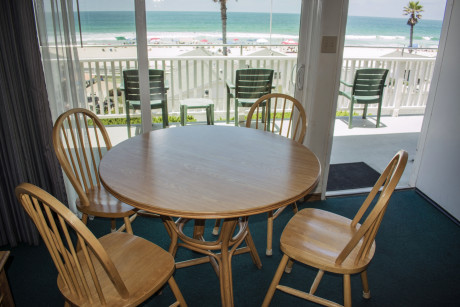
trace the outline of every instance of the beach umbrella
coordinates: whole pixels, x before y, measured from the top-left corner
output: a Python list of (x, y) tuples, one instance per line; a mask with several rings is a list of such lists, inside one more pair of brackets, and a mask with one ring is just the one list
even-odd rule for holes
[(203, 40), (200, 40), (200, 42), (206, 43), (209, 41), (205, 39), (201, 39)]
[(152, 37), (154, 38), (150, 38), (150, 41), (157, 41), (161, 39), (157, 37)]
[(291, 39), (289, 39), (287, 40), (282, 42), (281, 44), (286, 45), (297, 45), (299, 44), (295, 41)]
[(259, 38), (259, 40), (258, 38), (256, 42), (259, 43), (268, 43), (268, 40), (264, 38)]

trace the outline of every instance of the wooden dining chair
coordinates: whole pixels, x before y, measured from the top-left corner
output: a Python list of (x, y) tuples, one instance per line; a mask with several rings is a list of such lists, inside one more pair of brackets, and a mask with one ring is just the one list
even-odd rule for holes
[[(109, 193), (102, 185), (99, 175), (98, 168), (99, 163), (105, 152), (111, 149), (112, 145), (106, 130), (102, 123), (95, 114), (86, 109), (80, 108), (76, 108), (63, 113), (56, 121), (53, 128), (53, 142), (56, 155), (63, 169), (77, 193), (78, 197), (76, 204), (79, 211), (82, 212), (82, 220), (85, 225), (89, 216), (93, 216), (107, 218), (111, 218), (111, 228), (112, 232), (125, 230), (132, 234), (131, 222), (136, 218), (136, 209), (120, 201)], [(116, 227), (116, 218), (122, 218), (125, 223), (117, 230)]]
[(135, 306), (141, 303), (161, 289), (167, 281), (176, 299), (174, 306), (186, 306), (184, 299), (172, 275), (175, 269), (175, 263), (172, 255), (153, 243), (144, 239), (131, 234), (118, 232), (109, 234), (97, 239), (83, 223), (66, 207), (55, 198), (43, 190), (29, 183), (22, 183), (15, 190), (17, 196), (22, 205), (37, 227), (58, 271), (57, 285), (66, 301), (66, 306)]
[[(279, 93), (273, 93), (265, 95), (257, 100), (253, 105), (249, 111), (246, 123), (247, 128), (263, 129), (265, 131), (269, 131), (286, 137), (292, 139), (302, 145), (306, 134), (307, 124), (306, 112), (298, 100), (291, 96)], [(272, 254), (273, 222), (286, 207), (283, 207), (276, 210), (268, 212), (267, 229), (267, 240), (266, 255), (271, 256)], [(296, 203), (293, 203), (293, 209), (296, 214), (298, 210)]]
[[(386, 168), (352, 220), (336, 214), (319, 209), (310, 208), (299, 211), (289, 222), (282, 233), (280, 247), (284, 254), (268, 290), (262, 306), (268, 306), (276, 290), (280, 290), (289, 294), (327, 306), (341, 306), (334, 302), (314, 295), (325, 271), (343, 275), (343, 284), (344, 306), (351, 306), (351, 288), (350, 275), (360, 273), (362, 281), (363, 295), (366, 299), (370, 298), (370, 293), (367, 276), (367, 268), (374, 255), (375, 249), (375, 238), (392, 194), (401, 177), (407, 163), (408, 155), (406, 151), (402, 150), (395, 155)], [(289, 273), (292, 267), (293, 260), (306, 264), (319, 270), (315, 279), (308, 293), (279, 284), (284, 269)]]

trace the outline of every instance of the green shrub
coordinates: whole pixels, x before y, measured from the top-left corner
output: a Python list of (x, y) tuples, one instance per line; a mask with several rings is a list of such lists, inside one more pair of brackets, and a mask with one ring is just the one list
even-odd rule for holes
[[(124, 117), (120, 118), (105, 118), (101, 119), (101, 123), (102, 122), (104, 126), (119, 125), (126, 125), (127, 123), (126, 119), (127, 118)], [(179, 123), (180, 121), (180, 117), (178, 116), (168, 116), (169, 122), (175, 123)], [(141, 118), (139, 117), (132, 117), (131, 119), (131, 123), (132, 125), (141, 124)], [(163, 123), (162, 118), (163, 117), (159, 116), (157, 117), (153, 117), (152, 119), (152, 123)], [(189, 115), (187, 117), (187, 121), (190, 122), (196, 122), (197, 120), (193, 116)], [(91, 127), (93, 124), (92, 120), (88, 120), (88, 123)]]
[[(348, 118), (349, 114), (349, 111), (337, 111), (336, 113), (336, 117), (340, 117), (347, 116)], [(355, 112), (353, 112), (353, 116), (354, 116), (361, 115)], [(367, 114), (370, 115), (372, 114)]]

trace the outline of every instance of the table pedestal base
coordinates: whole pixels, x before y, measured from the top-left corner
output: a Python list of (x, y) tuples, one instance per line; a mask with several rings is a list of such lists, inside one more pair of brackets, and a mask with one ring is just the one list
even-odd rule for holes
[[(232, 218), (224, 220), (220, 233), (215, 241), (205, 241), (203, 237), (204, 224), (202, 220), (196, 220), (196, 226), (194, 230), (194, 239), (184, 234), (183, 229), (186, 223), (190, 221), (189, 219), (179, 219), (175, 222), (169, 217), (162, 217), (165, 224), (171, 237), (171, 243), (169, 251), (174, 257), (179, 246), (184, 247), (199, 253), (206, 255), (206, 257), (176, 263), (176, 268), (181, 268), (203, 263), (210, 262), (219, 278), (222, 302), (222, 306), (233, 306), (233, 291), (231, 261), (233, 255), (249, 252), (255, 265), (260, 269), (262, 265), (248, 227), (248, 218)], [(247, 247), (238, 248), (244, 240), (246, 243)], [(239, 229), (235, 235), (237, 225)]]

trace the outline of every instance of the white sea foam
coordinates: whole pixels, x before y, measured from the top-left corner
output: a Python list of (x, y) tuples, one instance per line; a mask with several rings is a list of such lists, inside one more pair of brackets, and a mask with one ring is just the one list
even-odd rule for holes
[(377, 36), (375, 35), (345, 35), (346, 39), (355, 40), (372, 40), (377, 39)]
[(380, 39), (389, 40), (402, 40), (407, 38), (404, 36), (376, 36)]
[[(186, 41), (206, 39), (212, 41), (218, 41), (223, 35), (219, 32), (148, 32), (147, 35), (148, 39), (154, 38), (158, 38), (162, 41), (170, 42), (179, 41)], [(136, 36), (134, 32), (120, 32), (116, 33), (83, 33), (83, 37), (84, 41), (89, 43), (102, 42), (114, 42), (116, 41), (120, 43), (134, 41)], [(254, 33), (232, 32), (227, 32), (227, 41), (233, 41), (234, 39), (243, 40), (255, 40), (261, 38), (270, 39), (270, 33)], [(294, 35), (278, 34), (272, 34), (271, 39), (282, 41), (282, 40), (291, 39), (298, 40), (298, 36)], [(116, 37), (125, 37), (127, 40), (117, 40)]]

